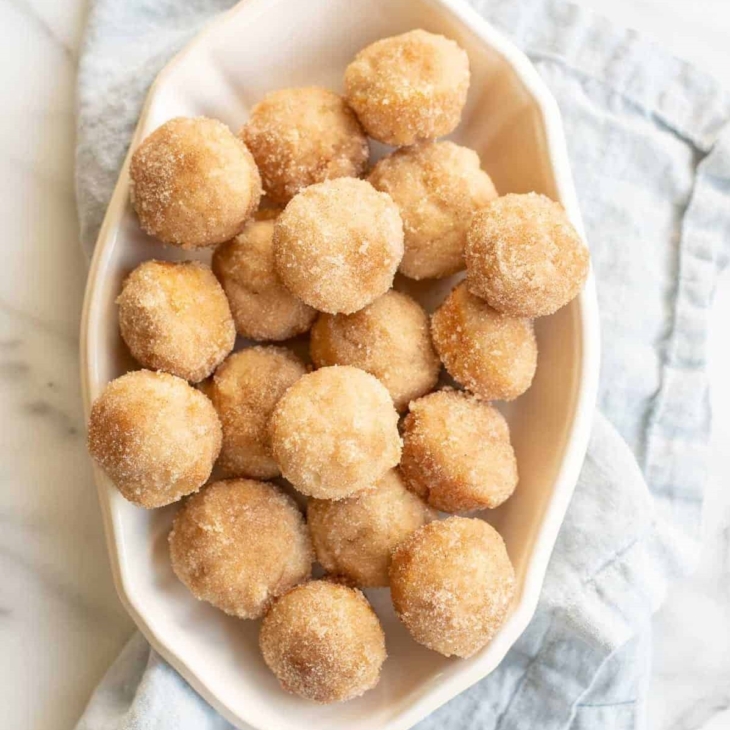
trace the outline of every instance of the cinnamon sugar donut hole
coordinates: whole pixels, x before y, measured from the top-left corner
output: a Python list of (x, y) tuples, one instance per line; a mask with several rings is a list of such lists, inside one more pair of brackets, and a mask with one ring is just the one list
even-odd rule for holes
[(217, 464), (225, 476), (243, 476), (263, 479), (279, 477), (280, 471), (273, 455), (268, 428), (269, 419), (277, 403), (289, 387), (307, 372), (304, 364), (290, 351), (283, 347), (249, 347), (228, 357), (216, 371), (206, 391), (218, 414), (222, 424), (223, 442)]
[(263, 620), (259, 637), (259, 641), (264, 660), (286, 691), (319, 703), (333, 703), (355, 698), (376, 686), (379, 680), (382, 665), (386, 658), (385, 639), (379, 620), (363, 594), (359, 590), (327, 581), (312, 581), (293, 589), (277, 600)]
[(398, 432), (398, 416), (387, 390), (375, 377), (354, 367), (334, 366), (323, 368), (300, 378), (280, 399), (270, 420), (270, 429), (273, 452), (284, 477), (305, 495), (322, 499), (342, 499), (373, 487), (380, 478), (400, 461), (401, 441)]
[(466, 282), (461, 282), (432, 316), (431, 330), (434, 345), (447, 371), (458, 383), (485, 400), (513, 400), (526, 391), (531, 385), (537, 366), (537, 346), (532, 321), (525, 318), (515, 318), (504, 315), (491, 308), (486, 302), (467, 291)]
[(440, 278), (452, 275), (464, 268), (464, 249), (467, 231), (472, 214), (497, 197), (497, 192), (488, 174), (481, 169), (479, 157), (475, 151), (448, 141), (423, 143), (397, 150), (377, 163), (368, 178), (375, 188), (390, 195), (398, 207), (404, 224), (405, 252), (398, 271), (406, 276), (415, 279)]
[(121, 335), (136, 360), (145, 367), (168, 372), (195, 383), (209, 376), (213, 371), (233, 349), (236, 333), (228, 302), (223, 290), (208, 266), (194, 261), (176, 263), (151, 260), (143, 263), (130, 273), (123, 283), (122, 291), (117, 300)]
[(443, 390), (413, 401), (403, 426), (404, 443), (400, 469), (406, 485), (436, 509), (446, 512), (462, 512), (497, 507), (512, 495), (518, 480), (516, 458), (510, 441), (509, 428), (505, 419), (497, 409), (467, 393), (454, 390)]
[(415, 530), (435, 516), (418, 496), (408, 491), (396, 470), (390, 470), (376, 485), (374, 489), (341, 501), (319, 500), (313, 499), (308, 502), (307, 511), (308, 523), (318, 561), (328, 573), (344, 577), (360, 587), (388, 586), (388, 571), (392, 550)]
[(321, 314), (311, 331), (310, 353), (315, 366), (346, 365), (357, 367), (374, 375), (386, 386), (398, 411), (404, 410), (410, 401), (432, 390), (438, 379), (440, 363), (431, 343), (428, 315), (417, 302), (406, 294), (391, 290), (360, 311), (350, 315), (335, 315)]
[(442, 521), (431, 522), (415, 532), (394, 550), (390, 570), (391, 594), (396, 613), (416, 641), (446, 656), (470, 657), (489, 642), (505, 620), (514, 592), (515, 580), (514, 571), (501, 536), (488, 523), (476, 518), (452, 517)]
[(317, 315), (316, 311), (295, 297), (283, 286), (274, 268), (273, 245), (274, 220), (279, 211), (264, 210), (256, 214), (256, 220), (249, 221), (239, 235), (218, 247), (213, 254), (212, 269), (226, 293), (238, 334), (249, 339), (260, 341), (282, 341), (308, 331)]
[(341, 97), (332, 91), (318, 87), (284, 89), (270, 92), (252, 109), (250, 119), (239, 133), (254, 157), (262, 178), (264, 192), (272, 202), (283, 205), (301, 190), (313, 184), (341, 177), (359, 177), (364, 171), (368, 160), (369, 150), (367, 138), (356, 116)]
[(466, 52), (452, 40), (419, 29), (377, 41), (360, 51), (347, 68), (345, 74), (346, 99), (357, 115), (368, 135), (379, 141), (396, 146), (409, 145), (448, 134), (458, 125), (466, 99), (470, 79), (469, 62)]
[(128, 373), (110, 382), (93, 404), (88, 425), (88, 447), (91, 455), (127, 500), (147, 508), (162, 507), (198, 490), (207, 480), (221, 447), (221, 424), (209, 399), (182, 379), (166, 373), (142, 370)]
[(511, 316), (533, 318), (552, 314), (573, 299), (580, 291), (587, 277), (589, 268), (589, 251), (570, 222), (562, 206), (543, 195), (530, 194), (510, 194), (499, 198), (475, 215), (470, 226), (466, 248), (467, 278), (470, 292), (486, 300), (494, 309)]
[(238, 479), (215, 482), (186, 501), (175, 517), (169, 537), (170, 556), (174, 572), (197, 599), (210, 603), (230, 615), (245, 619), (254, 619), (262, 616), (275, 598), (311, 576), (313, 552), (306, 524), (294, 500), (272, 484), (251, 480)]
[(253, 158), (243, 143), (220, 121), (203, 117), (190, 118), (178, 117), (167, 122), (146, 137), (134, 153), (130, 165), (130, 197), (144, 231), (166, 243), (188, 248), (206, 247), (228, 240), (240, 232), (245, 222), (258, 207), (261, 191), (261, 180)]
[(274, 228), (274, 258), (276, 271), (283, 283), (295, 296), (316, 309), (330, 313), (354, 313), (389, 290), (403, 254), (403, 233), (402, 222), (396, 206), (387, 194), (376, 191), (367, 181), (351, 178), (341, 178), (310, 186), (294, 197), (276, 221)]

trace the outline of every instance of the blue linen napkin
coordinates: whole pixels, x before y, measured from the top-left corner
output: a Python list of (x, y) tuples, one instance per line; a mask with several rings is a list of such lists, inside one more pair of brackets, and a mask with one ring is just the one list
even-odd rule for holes
[[(603, 341), (601, 389), (587, 458), (550, 563), (540, 605), (533, 622), (496, 671), (423, 721), (420, 730), (515, 730), (538, 727), (544, 730), (626, 730), (646, 727), (645, 701), (650, 662), (650, 617), (663, 600), (668, 582), (690, 569), (696, 554), (710, 417), (705, 370), (706, 324), (716, 278), (730, 251), (730, 100), (709, 78), (643, 40), (561, 0), (472, 0), (472, 5), (527, 52), (556, 97), (563, 113), (570, 154), (597, 278)], [(97, 0), (91, 12), (79, 73), (77, 190), (83, 242), (90, 252), (147, 89), (158, 69), (214, 15), (233, 4), (232, 0)], [(136, 634), (95, 692), (76, 730), (215, 730), (230, 727)]]

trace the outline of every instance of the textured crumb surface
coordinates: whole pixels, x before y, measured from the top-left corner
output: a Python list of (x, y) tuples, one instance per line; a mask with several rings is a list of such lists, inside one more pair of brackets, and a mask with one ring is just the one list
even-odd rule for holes
[(179, 117), (168, 121), (148, 136), (134, 152), (130, 165), (130, 189), (132, 202), (144, 231), (164, 242), (188, 248), (206, 247), (226, 241), (237, 234), (258, 205), (261, 193), (261, 180), (253, 158), (243, 143), (222, 122), (204, 117), (190, 118)]
[(337, 501), (312, 499), (307, 504), (307, 518), (318, 561), (328, 573), (345, 577), (360, 587), (387, 586), (391, 552), (398, 544), (435, 515), (420, 498), (406, 489), (396, 469), (387, 473), (373, 489), (354, 497)]
[(305, 365), (290, 351), (281, 347), (259, 346), (245, 349), (230, 356), (216, 371), (206, 390), (219, 416), (222, 425), (223, 437), (222, 447), (217, 464), (225, 476), (244, 476), (262, 479), (277, 477), (280, 472), (272, 452), (268, 423), (274, 408), (287, 389), (306, 373)]
[(352, 313), (364, 307), (389, 289), (403, 254), (403, 226), (397, 207), (387, 194), (376, 191), (368, 182), (352, 178), (342, 178), (310, 186), (293, 198), (276, 221), (274, 229), (274, 260), (277, 273), (284, 284), (295, 296), (318, 310), (331, 313)]
[(469, 657), (488, 644), (504, 621), (514, 593), (515, 580), (514, 571), (501, 536), (487, 522), (474, 518), (452, 517), (442, 521), (431, 522), (412, 534), (394, 551), (390, 571), (391, 594), (396, 612), (416, 641), (446, 656)]
[(543, 195), (532, 194), (509, 194), (497, 199), (474, 216), (469, 230), (466, 248), (467, 278), (470, 291), (486, 300), (493, 308), (508, 315), (532, 318), (552, 314), (573, 299), (581, 290), (588, 274), (589, 266), (589, 252), (569, 220), (562, 206)]
[(285, 478), (306, 496), (325, 499), (341, 499), (373, 487), (386, 472), (399, 463), (402, 442), (398, 433), (398, 416), (387, 390), (374, 376), (353, 367), (334, 366), (323, 368), (300, 378), (284, 395), (278, 403), (270, 420), (270, 430), (274, 455)]
[(449, 374), (464, 387), (486, 400), (513, 400), (526, 391), (531, 385), (537, 366), (537, 347), (532, 320), (506, 316), (496, 311), (484, 301), (470, 293), (464, 281), (456, 287), (432, 317), (431, 329), (434, 346)]
[(259, 640), (264, 659), (285, 690), (318, 703), (331, 703), (356, 698), (376, 686), (379, 680), (381, 667), (386, 658), (385, 639), (378, 618), (363, 595), (359, 590), (327, 581), (314, 581), (293, 589), (276, 601), (262, 623)]
[(472, 215), (496, 197), (497, 192), (488, 174), (481, 169), (479, 157), (476, 152), (448, 141), (423, 143), (397, 150), (377, 163), (368, 178), (375, 188), (390, 195), (398, 207), (404, 224), (405, 250), (399, 269), (405, 276), (416, 279), (446, 277), (464, 269), (464, 249), (467, 231)]
[(229, 614), (241, 618), (260, 618), (274, 599), (310, 576), (313, 559), (313, 552), (307, 528), (302, 515), (293, 499), (273, 485), (260, 481), (237, 479), (213, 483), (186, 501), (175, 517), (169, 540), (171, 562), (176, 575), (197, 598), (208, 602)]
[(367, 138), (354, 113), (340, 96), (329, 90), (317, 86), (276, 90), (268, 94), (252, 109), (250, 119), (241, 131), (241, 136), (254, 157), (261, 175), (264, 192), (276, 204), (285, 204), (302, 189), (313, 184), (342, 177), (358, 177), (363, 173), (370, 153)]
[(310, 354), (316, 366), (347, 365), (357, 367), (374, 375), (386, 386), (398, 410), (404, 410), (410, 401), (432, 390), (436, 384), (440, 368), (440, 362), (434, 351), (431, 339), (428, 316), (418, 303), (405, 294), (391, 290), (357, 313), (349, 315), (320, 314), (311, 332)]
[(108, 384), (92, 406), (88, 429), (88, 445), (91, 455), (127, 499), (146, 508), (158, 507), (173, 503), (182, 497), (198, 490), (207, 481), (221, 446), (221, 424), (209, 399), (181, 379), (172, 375), (141, 370), (125, 374)]
[(509, 427), (504, 417), (492, 406), (467, 393), (454, 390), (443, 390), (426, 396), (410, 404), (410, 412), (404, 421), (403, 434), (404, 445), (400, 468), (404, 479), (409, 488), (422, 497), (433, 507), (444, 512), (460, 512), (497, 507), (512, 495), (518, 480), (516, 458), (510, 442)]
[(421, 140), (428, 140), (450, 133), (458, 125), (466, 99), (470, 80), (469, 62), (466, 52), (453, 40), (421, 30), (414, 30), (403, 34), (379, 40), (360, 51), (346, 70), (344, 79), (347, 99), (368, 134), (376, 140), (396, 146), (410, 145)]
[(121, 295), (116, 299), (121, 335), (135, 359), (145, 367), (167, 372), (196, 383), (209, 376), (213, 371), (233, 349), (236, 333), (229, 305), (223, 290), (208, 266), (198, 262), (185, 262), (175, 263), (151, 260), (143, 263), (130, 273), (124, 282)]
[(225, 290), (238, 334), (249, 339), (261, 341), (282, 341), (308, 331), (317, 315), (316, 311), (292, 295), (281, 282), (275, 271), (273, 255), (273, 234), (275, 213), (261, 211), (256, 220), (248, 222), (240, 234), (217, 248), (213, 255), (212, 264), (213, 271)]

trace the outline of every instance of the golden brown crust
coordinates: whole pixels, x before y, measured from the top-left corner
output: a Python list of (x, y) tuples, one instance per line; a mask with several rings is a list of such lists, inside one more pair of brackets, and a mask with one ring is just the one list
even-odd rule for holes
[(469, 657), (486, 645), (504, 622), (514, 593), (515, 575), (502, 538), (488, 523), (474, 518), (452, 517), (442, 521), (431, 522), (418, 530), (397, 547), (393, 554), (390, 571), (391, 594), (396, 612), (416, 641), (446, 656)]
[(121, 294), (117, 299), (121, 335), (136, 360), (145, 367), (167, 372), (195, 383), (209, 376), (233, 348), (235, 341), (235, 329), (228, 302), (222, 289), (209, 267), (199, 262), (171, 262), (150, 260), (143, 263), (130, 273), (124, 282)]
[(240, 479), (215, 482), (186, 501), (175, 517), (169, 540), (171, 563), (176, 574), (197, 599), (208, 602), (232, 616), (249, 619), (261, 617), (274, 599), (310, 576), (314, 556), (306, 524), (295, 502), (274, 485), (257, 481)]
[(295, 195), (309, 185), (341, 177), (359, 177), (365, 170), (369, 153), (367, 138), (356, 116), (343, 99), (332, 91), (318, 87), (280, 89), (268, 94), (252, 108), (250, 119), (239, 133), (253, 155), (261, 174), (264, 190), (269, 199), (283, 206)]
[(295, 296), (316, 309), (331, 313), (354, 313), (386, 292), (392, 286), (393, 278), (403, 254), (403, 232), (401, 219), (396, 206), (387, 194), (378, 192), (366, 181), (350, 178), (341, 178), (310, 186), (293, 198), (276, 221), (274, 228), (274, 257), (276, 272), (283, 283)]
[(372, 490), (348, 499), (337, 501), (310, 499), (307, 508), (307, 518), (318, 561), (328, 573), (348, 579), (355, 585), (363, 587), (388, 586), (388, 572), (391, 552), (400, 542), (434, 516), (421, 499), (407, 490), (395, 469), (385, 475)]
[(92, 406), (88, 428), (88, 447), (91, 454), (126, 499), (146, 508), (158, 507), (170, 504), (199, 489), (207, 481), (221, 446), (221, 424), (210, 401), (182, 379), (165, 373), (142, 370), (128, 373), (109, 383)]
[(513, 318), (499, 313), (481, 299), (471, 294), (464, 281), (456, 287), (433, 315), (431, 329), (434, 346), (448, 372), (458, 383), (485, 400), (514, 400), (531, 386), (537, 364), (537, 348), (532, 321), (524, 318)]
[(307, 372), (304, 364), (290, 351), (281, 347), (259, 347), (246, 348), (229, 356), (216, 371), (206, 391), (219, 415), (223, 431), (223, 442), (217, 465), (225, 476), (251, 477), (261, 479), (273, 478), (280, 474), (279, 468), (273, 456), (268, 427), (270, 417), (277, 403), (289, 387)]
[(167, 122), (146, 137), (133, 154), (130, 165), (130, 193), (132, 202), (144, 231), (164, 242), (187, 248), (207, 247), (228, 240), (239, 233), (246, 221), (258, 207), (261, 191), (261, 181), (253, 158), (243, 143), (221, 122), (203, 117), (191, 118), (178, 117)]
[(502, 415), (492, 406), (467, 393), (453, 390), (444, 390), (425, 396), (410, 404), (410, 412), (404, 422), (402, 431), (404, 443), (400, 469), (407, 486), (427, 501), (432, 507), (445, 512), (462, 512), (497, 507), (512, 495), (518, 480), (516, 458), (510, 441), (508, 424)]
[(320, 314), (311, 332), (310, 353), (315, 366), (346, 365), (357, 367), (374, 375), (386, 386), (398, 411), (404, 410), (410, 401), (430, 391), (436, 384), (440, 368), (440, 362), (434, 351), (431, 341), (428, 316), (416, 301), (405, 294), (391, 290), (360, 311), (350, 315), (336, 315)]
[(414, 30), (404, 34), (379, 40), (360, 51), (347, 68), (345, 74), (346, 99), (357, 115), (368, 135), (379, 141), (396, 146), (409, 145), (419, 141), (432, 139), (450, 133), (459, 123), (469, 87), (470, 74), (467, 54), (453, 40), (421, 30)]
[(371, 488), (390, 469), (396, 466), (400, 458), (401, 442), (398, 432), (398, 416), (387, 390), (375, 377), (361, 370), (346, 366), (334, 366), (321, 369), (300, 378), (279, 401), (270, 420), (270, 429), (273, 452), (284, 477), (306, 496), (327, 499), (342, 499)]
[(469, 290), (486, 301), (497, 310), (511, 316), (532, 318), (552, 314), (573, 299), (580, 291), (587, 277), (589, 268), (589, 251), (570, 222), (562, 206), (543, 195), (531, 193), (523, 195), (511, 194), (497, 199), (474, 216), (468, 234), (466, 249), (467, 275)]
[(489, 176), (481, 169), (479, 157), (474, 151), (448, 141), (423, 143), (397, 150), (377, 163), (368, 178), (375, 188), (390, 195), (398, 207), (404, 224), (405, 252), (399, 268), (401, 273), (413, 279), (440, 278), (452, 275), (464, 268), (464, 249), (467, 231), (472, 215), (496, 197), (497, 193)]
[(237, 237), (219, 246), (213, 254), (212, 269), (222, 285), (228, 299), (238, 334), (249, 339), (261, 341), (282, 341), (308, 331), (318, 312), (291, 294), (281, 282), (275, 270), (273, 252), (273, 235), (275, 214), (271, 213), (264, 218), (258, 214), (255, 221), (249, 221)]
[(284, 690), (319, 703), (332, 703), (354, 698), (373, 688), (379, 681), (381, 667), (386, 657), (384, 634), (376, 615), (360, 591), (331, 581), (313, 581), (293, 589), (276, 601), (262, 623), (259, 641), (265, 662), (278, 679)]

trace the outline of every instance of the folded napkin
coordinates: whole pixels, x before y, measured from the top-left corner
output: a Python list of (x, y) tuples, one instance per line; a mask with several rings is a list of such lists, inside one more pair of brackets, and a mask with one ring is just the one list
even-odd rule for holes
[[(602, 385), (587, 458), (551, 560), (536, 617), (496, 671), (420, 723), (421, 730), (624, 729), (645, 727), (645, 700), (650, 659), (650, 618), (665, 596), (667, 582), (690, 568), (696, 553), (710, 416), (705, 371), (706, 320), (716, 278), (730, 251), (730, 101), (707, 77), (627, 32), (560, 0), (473, 0), (474, 7), (525, 49), (554, 93), (563, 112), (569, 149), (598, 283), (603, 338)], [(98, 0), (92, 9), (79, 74), (77, 192), (84, 244), (91, 249), (148, 86), (162, 65), (214, 15), (233, 4), (230, 0)], [(76, 730), (210, 730), (230, 727), (136, 634), (96, 690)]]

